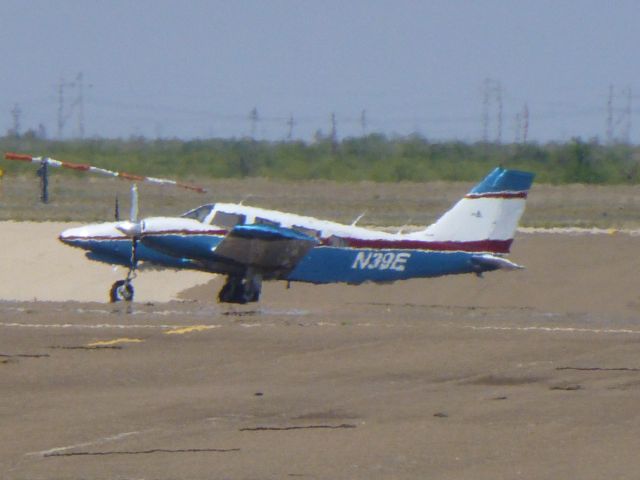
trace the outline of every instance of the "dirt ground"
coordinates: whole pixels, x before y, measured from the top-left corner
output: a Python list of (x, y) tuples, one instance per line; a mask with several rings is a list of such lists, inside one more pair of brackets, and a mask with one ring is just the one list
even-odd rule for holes
[(82, 253), (57, 244), (55, 234), (64, 224), (3, 223), (0, 243), (3, 266), (0, 311), (0, 477), (4, 479), (359, 479), (383, 478), (478, 479), (637, 478), (640, 387), (640, 309), (638, 237), (630, 234), (573, 234), (519, 233), (510, 258), (528, 268), (522, 271), (410, 281), (383, 286), (325, 286), (266, 284), (259, 305), (227, 307), (213, 302), (221, 280), (145, 271), (136, 282), (138, 303), (114, 306), (104, 302), (108, 286), (123, 273), (84, 261)]

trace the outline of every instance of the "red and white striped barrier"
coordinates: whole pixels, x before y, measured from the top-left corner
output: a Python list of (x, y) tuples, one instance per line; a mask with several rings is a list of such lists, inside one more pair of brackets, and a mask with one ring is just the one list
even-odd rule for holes
[(61, 161), (46, 157), (34, 157), (29, 155), (10, 152), (5, 153), (5, 159), (10, 160), (28, 162), (40, 164), (46, 162), (48, 166), (67, 168), (72, 170), (96, 173), (136, 182), (145, 182), (163, 185), (171, 185), (205, 194), (207, 190), (199, 186), (188, 184), (167, 179), (143, 176), (122, 172), (113, 171), (97, 167), (87, 164), (74, 163)]

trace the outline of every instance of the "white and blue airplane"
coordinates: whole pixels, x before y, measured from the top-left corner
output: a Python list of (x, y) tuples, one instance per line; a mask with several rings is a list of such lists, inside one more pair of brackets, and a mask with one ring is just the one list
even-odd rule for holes
[(163, 268), (192, 269), (225, 275), (227, 280), (218, 295), (219, 302), (242, 303), (259, 301), (262, 280), (280, 280), (291, 282), (361, 284), (367, 282), (386, 283), (415, 278), (471, 273), (481, 275), (486, 271), (518, 269), (522, 267), (507, 259), (534, 175), (528, 172), (499, 168), (494, 170), (433, 224), (422, 230), (409, 233), (392, 233), (283, 212), (229, 203), (206, 204), (187, 212), (180, 217), (152, 217), (139, 221), (114, 222), (88, 225), (66, 230), (58, 237), (65, 244), (86, 250), (88, 259), (129, 267), (128, 277), (113, 284), (110, 293), (111, 301), (133, 300), (132, 280), (138, 265)]

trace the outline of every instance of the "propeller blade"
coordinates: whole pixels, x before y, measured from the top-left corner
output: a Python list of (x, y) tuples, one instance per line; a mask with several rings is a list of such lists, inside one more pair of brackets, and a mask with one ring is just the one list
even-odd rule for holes
[(119, 201), (118, 195), (116, 195), (115, 198), (115, 202), (114, 215), (115, 221), (120, 221)]
[(194, 191), (200, 193), (206, 193), (206, 189), (200, 186), (188, 184), (172, 180), (153, 177), (141, 176), (124, 172), (113, 171), (93, 166), (88, 164), (84, 164), (61, 161), (46, 157), (34, 157), (29, 155), (10, 152), (5, 153), (5, 159), (9, 160), (35, 163), (40, 164), (44, 161), (48, 166), (65, 168), (73, 170), (105, 175), (131, 181), (151, 183), (163, 185), (172, 185), (177, 187)]
[(144, 221), (138, 221), (139, 211), (139, 198), (137, 184), (134, 183), (131, 187), (130, 215), (128, 220), (119, 222), (115, 228), (131, 239), (133, 243), (131, 251), (135, 253), (137, 239), (143, 234)]
[(135, 224), (138, 220), (139, 209), (138, 194), (137, 184), (134, 183), (131, 187), (131, 198), (130, 221)]

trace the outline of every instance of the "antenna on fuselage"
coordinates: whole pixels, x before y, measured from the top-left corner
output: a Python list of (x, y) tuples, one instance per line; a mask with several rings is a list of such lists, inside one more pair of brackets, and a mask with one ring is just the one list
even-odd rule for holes
[(364, 211), (352, 222), (351, 226), (356, 226), (357, 222), (362, 218), (364, 217), (367, 212), (368, 211)]
[(254, 196), (253, 194), (247, 194), (239, 203), (239, 205), (243, 205), (245, 201)]
[(411, 217), (410, 219), (398, 229), (397, 234), (402, 234), (404, 229), (410, 225), (410, 223), (413, 219)]

